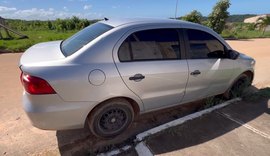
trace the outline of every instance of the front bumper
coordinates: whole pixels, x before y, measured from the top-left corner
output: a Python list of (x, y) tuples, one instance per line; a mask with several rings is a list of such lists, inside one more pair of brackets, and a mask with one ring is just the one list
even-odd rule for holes
[(83, 128), (88, 114), (94, 107), (97, 102), (67, 102), (61, 99), (57, 94), (43, 95), (32, 95), (25, 92), (23, 94), (23, 105), (24, 109), (32, 124), (34, 126), (41, 129), (50, 130), (59, 130), (70, 129)]

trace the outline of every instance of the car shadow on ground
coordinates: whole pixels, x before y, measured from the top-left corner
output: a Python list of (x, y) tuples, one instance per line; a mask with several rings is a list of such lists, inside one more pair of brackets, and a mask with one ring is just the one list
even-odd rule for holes
[[(233, 118), (238, 120), (245, 124), (255, 119), (263, 114), (270, 114), (270, 110), (268, 104), (269, 98), (265, 98), (261, 99), (251, 99), (251, 101), (244, 100), (236, 104), (231, 105), (208, 115), (199, 119), (191, 121), (168, 130), (167, 131), (152, 137), (147, 140), (147, 144), (155, 155), (173, 152), (176, 151), (201, 144), (224, 135), (224, 134), (228, 133), (241, 126), (239, 123), (233, 122), (229, 119), (222, 116), (222, 113), (229, 114)], [(270, 92), (270, 88), (266, 88), (268, 95)], [(162, 139), (162, 143), (158, 141)], [(266, 129), (268, 127), (262, 127)]]
[(137, 134), (157, 126), (173, 120), (184, 116), (199, 110), (204, 102), (202, 101), (198, 101), (167, 109), (153, 112), (141, 115), (135, 119), (133, 123), (126, 132), (119, 136), (113, 139), (107, 140), (95, 137), (86, 126), (82, 129), (74, 130), (60, 130), (56, 132), (56, 136), (58, 141), (58, 147), (61, 155), (89, 155), (94, 154), (100, 152), (107, 151), (116, 147), (120, 147), (127, 144), (131, 144)]
[[(205, 104), (205, 100), (201, 100), (193, 103), (186, 104), (168, 109), (145, 114), (139, 116), (125, 133), (113, 139), (107, 140), (102, 139), (98, 138), (91, 134), (87, 127), (82, 129), (74, 130), (69, 130), (57, 131), (56, 135), (58, 142), (58, 147), (61, 155), (94, 155), (100, 152), (107, 151), (116, 147), (120, 147), (128, 144), (132, 144), (133, 139), (135, 138), (136, 134), (157, 126), (200, 110)], [(218, 124), (223, 124), (222, 128), (215, 127), (212, 129), (206, 129), (210, 126), (207, 126), (208, 122), (207, 121), (203, 121), (204, 126), (201, 126), (207, 130), (209, 134), (205, 135), (197, 136), (196, 131), (185, 131), (186, 136), (184, 137), (188, 140), (180, 140), (173, 146), (161, 148), (158, 149), (156, 154), (159, 154), (172, 151), (177, 150), (202, 143), (223, 135), (223, 134), (227, 133), (240, 126), (241, 125), (236, 124), (224, 123), (218, 123), (219, 118), (216, 118)], [(266, 101), (260, 102), (260, 104), (256, 106), (252, 105), (252, 103), (248, 105), (244, 108), (240, 105), (235, 105), (234, 109), (237, 111), (244, 112), (245, 117), (242, 119), (245, 123), (250, 121), (254, 119), (264, 113), (268, 113), (269, 115), (270, 110), (268, 109), (267, 100)], [(251, 90), (257, 90), (254, 86)], [(202, 123), (198, 123), (198, 125), (202, 125)], [(190, 137), (195, 135), (196, 137)], [(190, 138), (194, 138), (192, 139), (188, 141)]]

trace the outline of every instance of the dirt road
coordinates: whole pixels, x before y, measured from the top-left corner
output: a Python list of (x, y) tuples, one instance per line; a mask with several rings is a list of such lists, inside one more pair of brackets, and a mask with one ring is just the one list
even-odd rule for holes
[[(34, 128), (30, 123), (22, 109), (21, 100), (22, 89), (19, 78), (20, 72), (17, 65), (21, 54), (0, 54), (0, 125), (0, 155), (27, 155), (38, 154), (55, 155), (64, 154), (58, 149), (61, 147), (72, 148), (69, 146), (65, 146), (70, 144), (75, 145), (78, 143), (78, 139), (82, 140), (86, 140), (86, 130), (79, 130), (75, 133), (64, 132), (60, 134), (53, 131), (45, 131)], [(234, 41), (229, 41), (229, 44), (235, 49), (251, 56), (255, 58), (257, 62), (254, 84), (258, 87), (270, 86), (270, 56), (268, 53), (270, 50), (270, 39), (254, 39), (256, 40)], [(79, 136), (74, 136), (75, 134)]]
[(0, 155), (23, 155), (36, 154), (51, 151), (57, 153), (58, 148), (58, 144), (55, 136), (56, 132), (54, 131), (43, 131), (33, 127), (28, 120), (22, 108), (21, 100), (23, 90), (20, 83), (20, 71), (18, 68), (18, 62), (21, 54), (0, 54), (0, 109), (1, 107), (0, 114)]
[(233, 49), (234, 49), (248, 55), (252, 57), (256, 60), (255, 73), (255, 78), (253, 84), (254, 85), (257, 87), (265, 87), (270, 85), (270, 68), (269, 70), (270, 64), (270, 39), (252, 39), (248, 40), (243, 40), (237, 41), (239, 40), (233, 41), (227, 41)]

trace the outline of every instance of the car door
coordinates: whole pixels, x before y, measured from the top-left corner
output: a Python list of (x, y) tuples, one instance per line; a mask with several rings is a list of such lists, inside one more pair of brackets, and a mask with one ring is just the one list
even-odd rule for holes
[(225, 46), (215, 37), (209, 33), (204, 31), (193, 29), (184, 29), (185, 36), (188, 66), (189, 66), (189, 78), (186, 90), (186, 94), (183, 100), (183, 102), (193, 101), (194, 100), (203, 98), (224, 93), (229, 86), (229, 83), (233, 74), (235, 67), (234, 60), (230, 59)]
[(150, 29), (146, 30), (141, 28), (138, 30), (134, 30), (122, 41), (118, 51), (118, 55), (115, 55), (115, 63), (122, 78), (127, 87), (137, 95), (142, 101), (144, 103), (145, 111), (156, 109), (169, 106), (180, 103), (184, 95), (188, 77), (188, 68), (186, 60), (181, 60), (181, 52), (180, 48), (182, 43), (179, 39), (178, 32), (176, 29)]

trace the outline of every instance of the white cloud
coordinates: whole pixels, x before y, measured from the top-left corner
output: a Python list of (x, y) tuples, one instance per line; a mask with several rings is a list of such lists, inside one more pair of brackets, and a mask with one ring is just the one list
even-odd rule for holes
[[(99, 13), (91, 12), (84, 13), (74, 12), (69, 12), (67, 7), (63, 7), (63, 10), (61, 11), (56, 10), (52, 8), (47, 9), (43, 9), (35, 8), (20, 10), (16, 8), (12, 7), (10, 7), (0, 6), (0, 16), (2, 16), (4, 18), (18, 19), (33, 20), (53, 20), (57, 18), (68, 18), (74, 16), (76, 16), (82, 18), (92, 19), (101, 18), (103, 15)], [(86, 9), (90, 9), (92, 6), (90, 5), (86, 7)]]
[(15, 8), (9, 8), (4, 6), (0, 6), (0, 13), (10, 12), (18, 10)]
[(84, 5), (83, 9), (86, 10), (87, 10), (91, 9), (92, 5)]
[(55, 16), (55, 13), (53, 9), (49, 9), (47, 10), (43, 9), (31, 8), (33, 9), (19, 10), (18, 10), (11, 15), (9, 16), (16, 18), (33, 19), (42, 19), (51, 17)]

